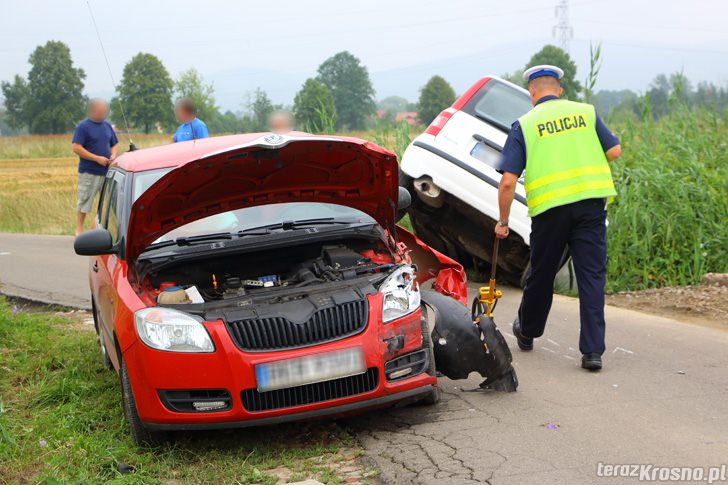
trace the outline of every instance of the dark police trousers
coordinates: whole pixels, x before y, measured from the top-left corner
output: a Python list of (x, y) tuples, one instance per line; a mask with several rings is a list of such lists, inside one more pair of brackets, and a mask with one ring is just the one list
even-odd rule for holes
[(532, 218), (530, 242), (530, 254), (531, 268), (527, 277), (519, 312), (522, 335), (535, 338), (542, 336), (553, 299), (553, 286), (558, 267), (567, 245), (572, 258), (579, 291), (581, 329), (579, 346), (582, 353), (603, 353), (605, 349), (604, 295), (606, 266), (606, 212), (604, 199), (589, 199), (550, 209)]

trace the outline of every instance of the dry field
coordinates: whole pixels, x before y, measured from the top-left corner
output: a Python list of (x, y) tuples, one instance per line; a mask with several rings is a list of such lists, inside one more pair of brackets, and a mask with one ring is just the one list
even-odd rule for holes
[(77, 178), (77, 160), (73, 158), (43, 158), (39, 159), (0, 159), (0, 231), (13, 232), (55, 234), (73, 234), (75, 213)]
[[(0, 137), (0, 232), (14, 232), (59, 235), (72, 235), (75, 228), (75, 214), (77, 187), (77, 159), (71, 152), (70, 135), (57, 135), (37, 136)], [(169, 143), (170, 134), (152, 134), (148, 135), (134, 134), (133, 139), (138, 148), (144, 148)], [(384, 138), (379, 141), (394, 143), (393, 133), (385, 133), (386, 137), (368, 132), (353, 132), (345, 135), (366, 138)], [(124, 135), (120, 135), (119, 154), (128, 149), (128, 141)]]
[[(72, 154), (70, 144), (70, 135), (0, 137), (0, 231), (51, 234), (73, 234), (74, 228), (77, 186), (77, 158)], [(134, 135), (135, 143), (141, 148), (167, 143), (170, 135), (156, 135)], [(129, 145), (125, 138), (120, 138), (120, 153), (126, 151)]]

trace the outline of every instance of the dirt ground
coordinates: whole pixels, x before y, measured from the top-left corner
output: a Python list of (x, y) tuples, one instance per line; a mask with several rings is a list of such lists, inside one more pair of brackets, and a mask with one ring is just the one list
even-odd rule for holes
[(682, 318), (696, 322), (700, 321), (720, 324), (728, 327), (728, 274), (708, 274), (703, 280), (702, 284), (694, 286), (653, 289), (634, 292), (621, 292), (606, 296), (606, 304), (679, 319)]

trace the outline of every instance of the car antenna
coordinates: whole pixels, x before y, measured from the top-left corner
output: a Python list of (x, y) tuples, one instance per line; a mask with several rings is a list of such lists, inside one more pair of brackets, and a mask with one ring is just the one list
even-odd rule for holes
[[(114, 90), (118, 92), (117, 88), (106, 52), (101, 37), (90, 2), (87, 0), (86, 2), (97, 36), (105, 61), (110, 79)], [(126, 134), (129, 141), (129, 151), (135, 151), (137, 148), (133, 141), (131, 136), (129, 124), (123, 108), (123, 105), (119, 97), (117, 100), (124, 122), (126, 130)]]

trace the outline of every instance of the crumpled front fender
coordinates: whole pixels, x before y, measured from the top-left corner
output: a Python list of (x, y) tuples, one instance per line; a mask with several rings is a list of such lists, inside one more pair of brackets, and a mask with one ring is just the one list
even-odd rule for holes
[(421, 297), (428, 310), (428, 315), (435, 323), (431, 324), (433, 348), (436, 366), (436, 370), (451, 379), (465, 379), (473, 372), (477, 372), (485, 379), (480, 386), (484, 388), (511, 392), (517, 390), (518, 382), (512, 363), (512, 356), (506, 341), (491, 318), (481, 316), (478, 325), (474, 324), (468, 308), (451, 298), (434, 291), (422, 291)]

